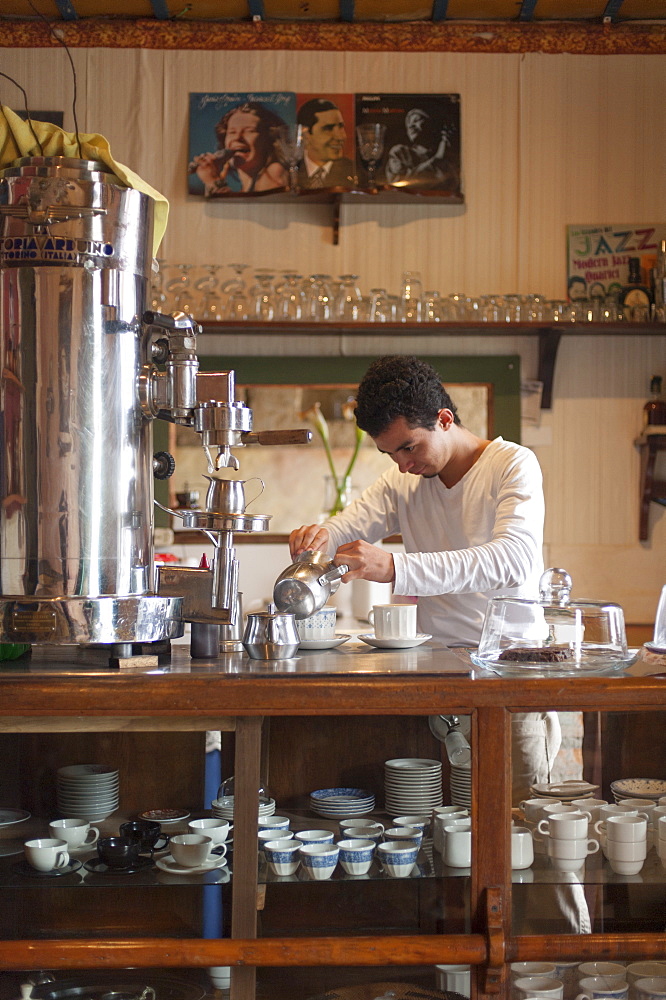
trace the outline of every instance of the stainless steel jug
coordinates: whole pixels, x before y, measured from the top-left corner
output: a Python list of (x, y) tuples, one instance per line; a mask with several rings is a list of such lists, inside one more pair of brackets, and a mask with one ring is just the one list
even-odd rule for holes
[(291, 566), (287, 567), (279, 576), (274, 587), (273, 599), (279, 611), (291, 613), (298, 619), (306, 618), (322, 608), (337, 590), (340, 584), (340, 579), (350, 568), (346, 565), (336, 566), (326, 554), (318, 551), (306, 550), (298, 555)]
[(296, 628), (294, 615), (288, 614), (282, 614), (271, 611), (270, 606), (267, 612), (248, 613), (243, 641), (243, 646), (250, 657), (254, 659), (278, 659), (291, 658), (296, 654), (299, 644), (299, 636)]
[(20, 160), (0, 172), (0, 405), (4, 426), (0, 478), (0, 642), (63, 643), (121, 643), (154, 641), (183, 634), (178, 614), (183, 599), (154, 594), (152, 418), (144, 390), (152, 369), (149, 332), (141, 325), (152, 261), (153, 200), (125, 186), (101, 163), (58, 157), (33, 157)]
[[(260, 496), (264, 488), (264, 482), (258, 477), (253, 477), (248, 480), (223, 479), (216, 477), (204, 475), (210, 484), (207, 491), (206, 500), (206, 510), (210, 512), (234, 514), (244, 514), (247, 506)], [(245, 494), (245, 486), (252, 481), (260, 482), (260, 489), (251, 500), (247, 500)]]

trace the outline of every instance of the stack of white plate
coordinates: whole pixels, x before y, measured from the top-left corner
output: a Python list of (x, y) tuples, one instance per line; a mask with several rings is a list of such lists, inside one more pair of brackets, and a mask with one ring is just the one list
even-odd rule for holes
[(593, 784), (581, 779), (569, 779), (562, 782), (540, 783), (535, 783), (530, 786), (531, 797), (542, 797), (558, 798), (562, 803), (569, 803), (576, 799), (593, 797), (599, 789), (599, 785)]
[(471, 808), (471, 762), (466, 765), (451, 765), (450, 774), (450, 781), (451, 803), (462, 807)]
[(620, 803), (625, 799), (645, 799), (647, 804), (658, 802), (661, 797), (666, 796), (666, 780), (653, 778), (625, 778), (612, 781), (610, 786), (616, 803)]
[[(211, 807), (212, 816), (218, 818), (229, 820), (233, 820), (234, 812), (234, 796), (226, 796), (226, 797), (212, 800)], [(274, 815), (276, 810), (276, 804), (274, 798), (269, 798), (264, 801), (260, 801), (258, 817)]]
[(100, 764), (78, 764), (61, 767), (57, 772), (57, 809), (63, 818), (81, 818), (89, 822), (100, 822), (117, 810), (119, 803), (119, 771)]
[(375, 797), (369, 790), (355, 788), (341, 787), (316, 790), (310, 794), (310, 809), (317, 815), (325, 818), (338, 819), (346, 817), (364, 816), (371, 812), (375, 805)]
[(396, 758), (385, 762), (384, 769), (385, 799), (385, 808), (389, 815), (398, 816), (403, 814), (416, 815), (429, 815), (434, 807), (442, 805), (442, 763), (436, 760), (413, 758)]

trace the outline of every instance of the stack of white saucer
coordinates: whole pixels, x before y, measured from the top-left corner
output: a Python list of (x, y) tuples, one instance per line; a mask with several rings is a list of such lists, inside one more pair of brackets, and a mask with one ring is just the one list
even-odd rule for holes
[(90, 822), (100, 822), (117, 810), (119, 803), (119, 771), (100, 764), (78, 764), (61, 767), (57, 772), (57, 809), (63, 818), (80, 818)]
[(384, 762), (385, 810), (392, 816), (407, 815), (430, 815), (434, 807), (442, 805), (442, 763), (436, 760), (413, 758), (397, 758)]
[(450, 765), (450, 782), (451, 804), (467, 808), (471, 808), (471, 763), (463, 765)]
[[(234, 816), (234, 796), (227, 796), (223, 798), (211, 800), (211, 812), (213, 817), (224, 819), (232, 821)], [(274, 815), (276, 808), (276, 804), (274, 798), (269, 798), (262, 802), (260, 799), (258, 817)]]

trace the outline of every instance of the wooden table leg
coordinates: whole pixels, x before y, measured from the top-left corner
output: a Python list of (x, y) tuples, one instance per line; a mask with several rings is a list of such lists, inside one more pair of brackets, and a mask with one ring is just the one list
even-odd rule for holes
[[(231, 930), (232, 938), (256, 938), (257, 934), (258, 810), (258, 791), (260, 783), (261, 743), (262, 717), (238, 717), (236, 725), (234, 776), (234, 853), (232, 879), (232, 915)], [(232, 967), (230, 1000), (255, 1000), (256, 986), (256, 967)]]

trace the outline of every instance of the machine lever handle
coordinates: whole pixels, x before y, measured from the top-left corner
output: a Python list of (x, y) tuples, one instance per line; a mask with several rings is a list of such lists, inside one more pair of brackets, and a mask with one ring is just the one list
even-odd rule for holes
[(244, 432), (241, 436), (241, 440), (244, 445), (258, 444), (266, 446), (271, 445), (285, 445), (308, 444), (312, 439), (312, 431), (305, 428), (298, 428), (296, 429), (272, 430), (253, 432)]

